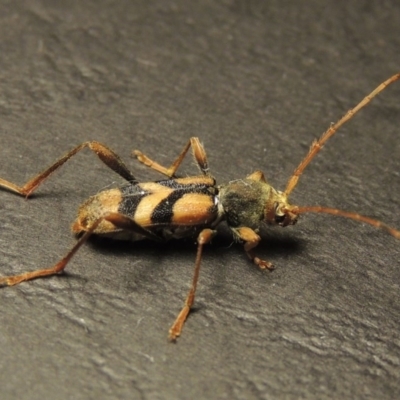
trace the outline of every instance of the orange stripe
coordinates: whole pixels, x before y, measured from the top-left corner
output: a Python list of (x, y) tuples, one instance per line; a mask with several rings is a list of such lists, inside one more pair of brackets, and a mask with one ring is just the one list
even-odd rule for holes
[(201, 225), (209, 223), (215, 219), (217, 212), (212, 212), (213, 208), (215, 208), (214, 199), (212, 196), (205, 194), (191, 193), (187, 193), (180, 199), (175, 202), (173, 209), (173, 217), (171, 223), (173, 225)]
[(167, 188), (161, 185), (154, 183), (146, 183), (141, 185), (141, 187), (146, 190), (156, 190), (156, 192), (148, 195), (144, 198), (141, 201), (137, 207), (133, 218), (136, 223), (144, 227), (155, 225), (152, 222), (152, 214), (156, 206), (173, 192), (173, 189)]
[(193, 177), (189, 177), (173, 179), (178, 183), (191, 185), (189, 184), (202, 184), (210, 186), (214, 186), (215, 182), (216, 181), (212, 178), (204, 176), (195, 176)]

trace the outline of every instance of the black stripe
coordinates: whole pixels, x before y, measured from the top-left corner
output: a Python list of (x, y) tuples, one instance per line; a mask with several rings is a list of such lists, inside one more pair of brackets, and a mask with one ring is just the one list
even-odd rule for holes
[(122, 199), (118, 209), (118, 212), (126, 216), (133, 217), (138, 206), (142, 199), (147, 196), (149, 192), (140, 187), (140, 184), (132, 184), (121, 187)]
[(160, 202), (155, 208), (152, 213), (151, 218), (152, 223), (157, 224), (170, 224), (172, 220), (173, 216), (173, 208), (176, 202), (186, 194), (184, 190), (176, 190), (167, 197)]
[(176, 188), (177, 186), (177, 184), (175, 180), (174, 179), (170, 179), (166, 180), (160, 180), (155, 182), (165, 187), (172, 188)]

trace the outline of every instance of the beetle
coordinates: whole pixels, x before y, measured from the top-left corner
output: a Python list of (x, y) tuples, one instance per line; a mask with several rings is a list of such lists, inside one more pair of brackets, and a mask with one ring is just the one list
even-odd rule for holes
[[(199, 275), (203, 248), (205, 244), (209, 243), (216, 232), (216, 228), (223, 220), (227, 223), (235, 239), (243, 243), (245, 253), (259, 268), (273, 270), (273, 265), (269, 262), (261, 259), (255, 255), (254, 250), (261, 240), (258, 231), (261, 223), (285, 227), (296, 223), (300, 214), (311, 212), (331, 214), (348, 218), (365, 223), (384, 230), (396, 238), (400, 240), (400, 231), (374, 219), (355, 213), (332, 208), (317, 206), (297, 206), (289, 203), (288, 198), (304, 170), (330, 137), (346, 122), (390, 84), (400, 79), (400, 72), (382, 83), (355, 107), (347, 112), (339, 121), (329, 127), (318, 140), (313, 142), (306, 156), (300, 163), (288, 181), (284, 191), (278, 191), (266, 182), (264, 175), (261, 171), (256, 171), (243, 179), (234, 180), (226, 184), (217, 185), (209, 169), (205, 150), (197, 137), (192, 137), (172, 164), (167, 168), (154, 161), (138, 150), (132, 152), (139, 162), (165, 175), (168, 179), (142, 183), (137, 180), (117, 154), (103, 144), (93, 141), (82, 143), (59, 159), (55, 163), (22, 186), (0, 179), (0, 187), (28, 198), (51, 174), (82, 149), (88, 148), (96, 154), (102, 162), (126, 180), (127, 184), (121, 187), (102, 191), (86, 200), (80, 207), (77, 218), (72, 226), (72, 231), (80, 237), (71, 250), (57, 263), (52, 267), (0, 278), (0, 286), (12, 286), (31, 279), (57, 274), (63, 271), (72, 257), (92, 234), (134, 241), (145, 239), (164, 241), (192, 236), (197, 238), (197, 251), (192, 282), (183, 306), (169, 331), (169, 339), (175, 341), (180, 335), (185, 321), (193, 304)], [(176, 176), (176, 172), (190, 148), (202, 175), (180, 178)]]

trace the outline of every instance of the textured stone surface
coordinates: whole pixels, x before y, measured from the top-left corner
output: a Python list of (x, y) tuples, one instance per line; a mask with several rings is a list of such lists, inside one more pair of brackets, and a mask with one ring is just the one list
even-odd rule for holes
[[(222, 226), (220, 237), (205, 251), (196, 305), (177, 344), (167, 343), (167, 331), (181, 306), (191, 279), (196, 246), (190, 241), (162, 246), (153, 243), (121, 244), (97, 240), (84, 247), (73, 260), (64, 276), (35, 281), (0, 290), (0, 382), (2, 399), (196, 398), (259, 399), (395, 398), (400, 396), (400, 344), (399, 325), (400, 243), (383, 232), (338, 217), (305, 215), (295, 227), (264, 229), (259, 253), (278, 267), (273, 273), (261, 272), (248, 262), (240, 247), (232, 244), (229, 234)], [(315, 138), (385, 78), (400, 70), (400, 7), (398, 2), (322, 2), (202, 1), (112, 1), (0, 2), (0, 156), (0, 176), (21, 184), (75, 145), (91, 139), (108, 144), (127, 161), (141, 181), (160, 177), (129, 159), (130, 149), (137, 148), (167, 165), (192, 135), (202, 137), (214, 175), (222, 182), (243, 177), (259, 168), (280, 190)], [(291, 198), (301, 205), (324, 204), (374, 216), (400, 229), (400, 84), (391, 87), (336, 135), (308, 168)], [(0, 266), (2, 275), (48, 266), (59, 259), (75, 241), (69, 229), (81, 201), (102, 189), (122, 182), (90, 153), (80, 154), (44, 184), (30, 201), (0, 190)], [(196, 172), (191, 160), (184, 165), (183, 174)]]

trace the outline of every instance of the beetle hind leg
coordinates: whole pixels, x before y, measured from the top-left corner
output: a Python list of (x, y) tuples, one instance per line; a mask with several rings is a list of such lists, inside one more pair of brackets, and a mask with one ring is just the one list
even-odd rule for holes
[(73, 149), (57, 160), (56, 162), (21, 186), (15, 184), (9, 181), (0, 178), (0, 188), (4, 188), (23, 196), (28, 197), (54, 172), (65, 163), (84, 148), (87, 148), (97, 155), (100, 160), (107, 166), (123, 178), (129, 182), (137, 182), (135, 177), (132, 174), (118, 155), (105, 145), (95, 141), (88, 141), (90, 142), (85, 142)]
[(25, 281), (48, 276), (55, 275), (63, 271), (72, 257), (78, 250), (87, 240), (95, 230), (104, 218), (100, 218), (93, 223), (93, 224), (79, 239), (70, 251), (56, 264), (49, 268), (43, 269), (27, 272), (17, 275), (2, 277), (0, 279), (0, 286), (13, 286)]
[(2, 277), (0, 277), (0, 286), (13, 286), (25, 281), (58, 274), (64, 270), (71, 259), (79, 249), (88, 239), (93, 233), (96, 233), (96, 228), (98, 228), (102, 221), (106, 220), (110, 222), (118, 229), (135, 232), (140, 234), (143, 236), (153, 240), (159, 240), (161, 239), (151, 232), (139, 226), (129, 218), (121, 214), (115, 213), (109, 213), (95, 220), (87, 229), (68, 253), (56, 264), (49, 268), (27, 272), (17, 275)]

